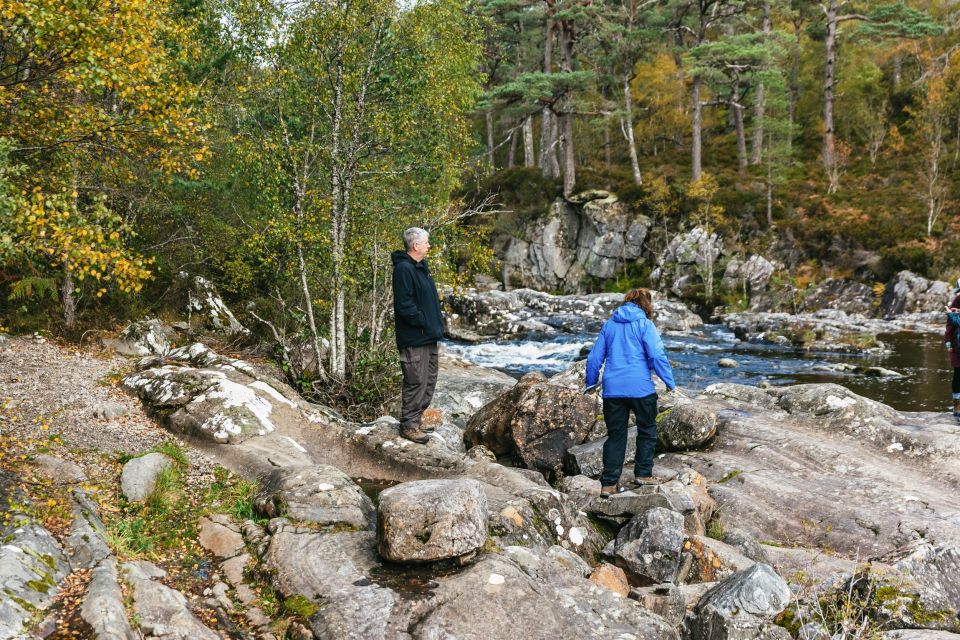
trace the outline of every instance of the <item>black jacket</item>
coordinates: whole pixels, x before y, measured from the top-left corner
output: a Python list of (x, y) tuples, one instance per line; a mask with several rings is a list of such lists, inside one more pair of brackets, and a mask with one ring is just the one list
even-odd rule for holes
[(443, 338), (443, 320), (436, 286), (430, 274), (426, 259), (416, 263), (406, 252), (397, 250), (391, 255), (394, 266), (393, 280), (394, 307), (397, 345), (399, 349), (415, 346), (422, 346), (434, 344)]

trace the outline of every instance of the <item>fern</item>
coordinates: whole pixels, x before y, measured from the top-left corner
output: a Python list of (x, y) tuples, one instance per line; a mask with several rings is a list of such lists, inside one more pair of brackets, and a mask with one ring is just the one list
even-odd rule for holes
[(56, 296), (56, 283), (55, 279), (46, 277), (27, 277), (16, 282), (11, 285), (8, 300), (16, 302), (24, 302), (36, 297), (37, 299), (52, 298)]

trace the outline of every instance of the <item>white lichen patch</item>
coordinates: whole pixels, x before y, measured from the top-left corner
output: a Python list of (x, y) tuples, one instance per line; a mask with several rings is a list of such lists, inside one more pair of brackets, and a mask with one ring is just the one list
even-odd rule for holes
[(856, 399), (850, 397), (842, 398), (832, 395), (828, 395), (826, 399), (826, 404), (829, 409), (833, 411), (841, 410), (853, 405), (856, 404)]

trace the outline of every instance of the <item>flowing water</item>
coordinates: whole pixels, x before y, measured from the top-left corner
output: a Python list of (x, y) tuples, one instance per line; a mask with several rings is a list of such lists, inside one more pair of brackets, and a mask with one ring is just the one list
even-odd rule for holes
[[(952, 374), (940, 333), (917, 333), (903, 332), (879, 335), (880, 339), (892, 348), (892, 353), (879, 357), (803, 352), (769, 344), (757, 344), (738, 341), (732, 333), (721, 325), (706, 325), (702, 332), (686, 335), (664, 335), (663, 339), (678, 385), (699, 390), (718, 381), (757, 385), (765, 381), (772, 385), (831, 382), (843, 385), (856, 393), (905, 411), (946, 411), (950, 402), (950, 378)], [(473, 344), (446, 343), (448, 350), (478, 364), (499, 369), (517, 377), (532, 371), (540, 371), (549, 376), (564, 370), (581, 357), (581, 349), (593, 343), (594, 335), (572, 334), (542, 340), (534, 339)], [(824, 371), (817, 368), (838, 363), (883, 367), (904, 374), (901, 378), (876, 378), (857, 373)], [(735, 368), (721, 368), (717, 362), (722, 358), (731, 358), (740, 365)]]

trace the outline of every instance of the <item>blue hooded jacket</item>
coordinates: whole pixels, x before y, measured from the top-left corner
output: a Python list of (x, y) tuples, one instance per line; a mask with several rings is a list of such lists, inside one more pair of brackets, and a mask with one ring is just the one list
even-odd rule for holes
[(651, 374), (655, 372), (671, 391), (675, 386), (672, 370), (656, 327), (640, 307), (631, 302), (617, 308), (613, 315), (603, 326), (596, 342), (587, 359), (586, 374), (586, 383), (588, 387), (597, 383), (601, 367), (604, 366), (603, 383), (603, 398), (638, 398), (656, 393)]

